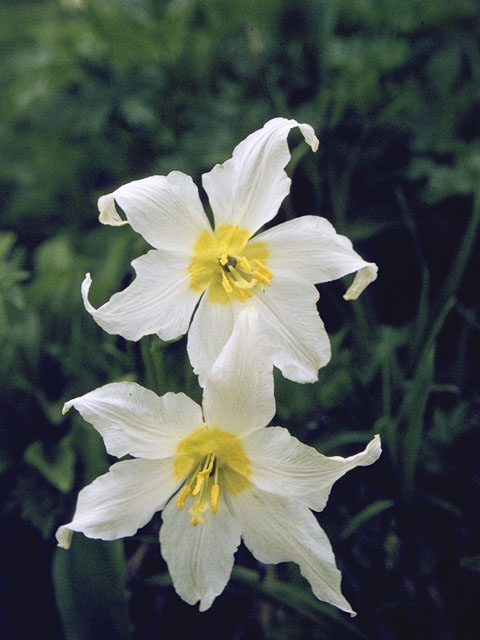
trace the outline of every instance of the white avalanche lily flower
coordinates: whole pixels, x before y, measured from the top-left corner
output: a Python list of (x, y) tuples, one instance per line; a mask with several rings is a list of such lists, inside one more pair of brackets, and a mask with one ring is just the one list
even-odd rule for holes
[[(308, 145), (316, 152), (318, 141), (311, 126), (282, 118), (274, 118), (234, 148), (233, 157), (203, 176), (203, 186), (208, 195), (215, 222), (213, 230), (204, 212), (197, 189), (189, 176), (175, 171), (165, 176), (154, 176), (132, 182), (99, 199), (100, 222), (111, 225), (129, 224), (156, 249), (131, 262), (137, 276), (133, 283), (96, 310), (87, 299), (92, 278), (87, 274), (81, 288), (86, 308), (105, 331), (133, 340), (155, 333), (164, 340), (174, 339), (187, 332), (195, 309), (198, 305), (189, 330), (188, 355), (202, 385), (230, 335), (239, 312), (246, 302), (257, 306), (271, 361), (286, 377), (297, 382), (314, 382), (317, 378), (317, 371), (331, 359), (329, 339), (316, 309), (318, 294), (314, 284), (333, 280), (353, 272), (359, 272), (344, 298), (353, 300), (377, 275), (377, 265), (364, 261), (353, 249), (350, 240), (338, 234), (325, 218), (306, 216), (279, 225), (255, 236), (256, 231), (275, 216), (290, 187), (290, 180), (284, 170), (290, 158), (286, 135), (298, 125)], [(116, 209), (117, 203), (128, 219), (122, 221)]]
[(109, 540), (132, 535), (149, 521), (155, 512), (163, 509), (163, 524), (160, 531), (161, 549), (178, 595), (191, 605), (200, 600), (200, 611), (208, 609), (227, 584), (234, 561), (234, 555), (241, 539), (259, 561), (266, 563), (297, 562), (318, 598), (354, 614), (340, 590), (341, 579), (329, 541), (311, 511), (324, 509), (332, 484), (353, 467), (372, 464), (381, 453), (380, 440), (377, 435), (362, 452), (348, 458), (326, 457), (292, 437), (285, 428), (265, 426), (275, 414), (272, 371), (262, 348), (244, 349), (245, 342), (252, 344), (259, 332), (256, 310), (248, 308), (242, 312), (231, 336), (205, 384), (202, 408), (183, 394), (168, 393), (161, 397), (135, 383), (125, 382), (109, 384), (65, 403), (64, 413), (74, 406), (104, 437), (107, 452), (119, 458), (128, 453), (136, 459), (120, 461), (80, 492), (73, 520), (56, 531), (59, 545), (68, 549), (73, 531), (82, 531), (87, 537)]

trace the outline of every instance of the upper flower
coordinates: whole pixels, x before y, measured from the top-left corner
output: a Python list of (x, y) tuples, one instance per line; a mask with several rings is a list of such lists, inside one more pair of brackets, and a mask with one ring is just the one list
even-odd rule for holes
[(257, 559), (266, 563), (295, 561), (311, 585), (315, 596), (353, 614), (339, 587), (341, 579), (330, 544), (311, 511), (324, 509), (332, 484), (353, 467), (371, 464), (380, 456), (380, 441), (377, 435), (364, 451), (348, 458), (326, 457), (292, 437), (281, 427), (265, 427), (275, 413), (272, 371), (260, 342), (257, 348), (244, 349), (245, 342), (253, 343), (259, 334), (256, 310), (247, 307), (241, 314), (233, 332), (205, 384), (202, 408), (183, 394), (168, 393), (160, 398), (137, 384), (126, 382), (109, 384), (66, 403), (64, 411), (74, 406), (103, 436), (108, 453), (118, 457), (130, 454), (136, 458), (119, 462), (80, 492), (73, 521), (58, 528), (57, 538), (61, 546), (68, 548), (73, 531), (80, 531), (89, 537), (109, 540), (133, 534), (150, 520), (155, 512), (163, 509), (163, 524), (160, 531), (161, 551), (167, 563), (177, 593), (190, 605), (200, 601), (200, 610), (208, 609), (227, 584), (241, 537)]
[[(91, 281), (88, 273), (81, 288), (86, 308), (104, 330), (135, 340), (154, 332), (166, 341), (187, 333), (194, 309), (198, 305), (189, 330), (188, 349), (190, 360), (202, 384), (230, 335), (239, 312), (246, 302), (257, 307), (267, 346), (268, 357), (288, 378), (300, 382), (311, 382), (317, 379), (317, 370), (330, 360), (330, 344), (316, 307), (318, 294), (314, 284), (329, 281), (359, 271), (344, 298), (355, 299), (376, 276), (377, 266), (364, 261), (353, 249), (350, 241), (337, 233), (326, 219), (315, 216), (301, 217), (254, 236), (256, 231), (275, 216), (291, 185), (284, 169), (290, 158), (287, 140), (289, 130), (298, 126), (308, 144), (316, 151), (318, 141), (311, 126), (277, 117), (249, 136), (234, 149), (233, 157), (203, 176), (203, 186), (208, 195), (215, 223), (212, 229), (191, 178), (179, 172), (134, 181), (99, 199), (100, 222), (111, 225), (129, 224), (156, 249), (131, 262), (137, 275), (133, 283), (96, 310), (87, 299)], [(120, 217), (116, 205), (124, 211), (127, 221)]]

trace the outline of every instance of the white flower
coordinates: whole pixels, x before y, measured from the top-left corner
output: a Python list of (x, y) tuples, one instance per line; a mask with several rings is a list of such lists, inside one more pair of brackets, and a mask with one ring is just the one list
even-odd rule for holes
[[(232, 158), (203, 176), (203, 185), (208, 195), (215, 222), (213, 230), (204, 212), (197, 189), (190, 177), (179, 172), (134, 181), (99, 199), (100, 222), (111, 225), (130, 224), (154, 249), (131, 263), (137, 274), (133, 283), (96, 310), (87, 299), (92, 278), (88, 273), (81, 288), (85, 305), (102, 329), (132, 340), (152, 333), (167, 341), (188, 332), (188, 355), (202, 385), (230, 335), (239, 312), (246, 302), (257, 307), (268, 345), (269, 357), (287, 378), (299, 382), (314, 382), (317, 378), (317, 371), (331, 359), (329, 339), (316, 309), (318, 294), (314, 284), (330, 281), (358, 271), (356, 279), (344, 297), (353, 300), (377, 275), (377, 265), (364, 261), (353, 249), (350, 241), (337, 233), (326, 219), (316, 216), (305, 216), (279, 225), (255, 236), (256, 231), (275, 216), (291, 185), (284, 169), (290, 158), (286, 137), (291, 128), (298, 126), (309, 145), (316, 151), (318, 141), (311, 126), (276, 117), (235, 147)], [(116, 204), (126, 213), (127, 221), (120, 219)]]
[(163, 524), (160, 531), (161, 552), (167, 563), (177, 593), (190, 605), (200, 601), (200, 611), (208, 609), (227, 584), (241, 537), (256, 558), (263, 563), (297, 562), (317, 597), (353, 614), (340, 589), (341, 579), (329, 541), (311, 511), (324, 509), (332, 484), (353, 467), (372, 464), (380, 454), (380, 440), (376, 435), (365, 450), (349, 458), (326, 457), (297, 440), (281, 427), (265, 427), (275, 413), (272, 373), (260, 342), (258, 348), (244, 349), (245, 341), (252, 343), (259, 335), (256, 311), (247, 307), (240, 315), (232, 335), (205, 384), (202, 408), (183, 394), (168, 393), (161, 397), (135, 383), (125, 382), (109, 384), (65, 403), (64, 412), (73, 407), (102, 434), (108, 453), (118, 457), (130, 454), (136, 458), (118, 462), (80, 492), (73, 520), (57, 530), (59, 545), (68, 548), (73, 531), (80, 531), (89, 537), (109, 540), (132, 535), (149, 521), (154, 513), (163, 509)]

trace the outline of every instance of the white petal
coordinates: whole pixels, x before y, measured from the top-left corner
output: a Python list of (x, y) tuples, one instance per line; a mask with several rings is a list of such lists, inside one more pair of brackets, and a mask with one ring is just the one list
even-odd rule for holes
[(70, 531), (81, 531), (88, 537), (110, 540), (132, 535), (149, 521), (155, 512), (161, 510), (169, 498), (178, 487), (178, 483), (174, 478), (172, 459), (158, 460), (148, 460), (136, 459), (119, 462), (113, 465), (108, 472), (80, 491), (73, 520), (59, 528), (56, 535), (59, 545), (67, 548), (71, 537)]
[(205, 382), (203, 405), (205, 421), (208, 426), (216, 426), (222, 430), (242, 435), (263, 427), (271, 420), (275, 412), (275, 404), (273, 386), (273, 376), (271, 360), (265, 345), (265, 340), (260, 331), (257, 310), (253, 307), (246, 307), (240, 312), (231, 336), (213, 367), (210, 375)]
[(246, 490), (233, 497), (228, 497), (229, 505), (236, 518), (241, 525), (243, 541), (257, 559), (264, 563), (276, 563), (292, 561), (298, 564), (302, 574), (309, 582), (316, 597), (333, 605), (348, 613), (355, 614), (341, 592), (341, 575), (336, 566), (333, 552), (327, 537), (308, 508), (289, 498), (283, 498), (257, 490)]
[(363, 452), (347, 458), (323, 456), (312, 447), (305, 445), (290, 435), (288, 431), (280, 427), (271, 427), (252, 433), (241, 441), (250, 461), (251, 475), (249, 479), (260, 489), (280, 495), (294, 497), (309, 507), (318, 511), (322, 510), (326, 504), (332, 485), (343, 475), (357, 466), (371, 465), (379, 456), (381, 452), (380, 438), (377, 434)]
[(165, 176), (154, 176), (131, 182), (119, 188), (110, 194), (101, 197), (98, 202), (100, 213), (99, 220), (105, 224), (118, 224), (121, 219), (115, 211), (114, 201), (120, 206), (134, 230), (142, 235), (149, 244), (158, 249), (175, 250), (189, 253), (203, 230), (211, 228), (202, 206), (197, 189), (190, 177), (180, 172), (175, 171)]
[(130, 223), (128, 221), (121, 218), (116, 208), (113, 193), (105, 196), (100, 197), (98, 201), (98, 207), (100, 212), (99, 219), (100, 222), (105, 225), (116, 226), (122, 226)]
[(238, 313), (241, 303), (231, 302), (227, 305), (213, 304), (208, 300), (208, 295), (204, 295), (201, 300), (193, 318), (188, 334), (187, 352), (195, 374), (199, 376), (199, 385), (204, 386), (206, 378), (209, 374), (215, 361), (220, 354), (227, 341), (230, 337), (233, 329), (235, 317)]
[(108, 333), (120, 335), (129, 340), (137, 340), (144, 336), (156, 333), (164, 340), (170, 340), (186, 333), (194, 309), (201, 294), (190, 289), (190, 277), (187, 271), (188, 259), (180, 254), (167, 251), (153, 250), (131, 262), (137, 274), (134, 281), (124, 290), (113, 295), (109, 301), (96, 310), (90, 303), (87, 296), (92, 281), (88, 273), (82, 284), (82, 294), (85, 307), (99, 325)]
[(251, 134), (234, 149), (232, 158), (222, 164), (218, 164), (208, 173), (203, 175), (203, 185), (208, 195), (215, 220), (215, 227), (227, 224), (237, 225), (253, 234), (260, 227), (275, 216), (285, 196), (289, 193), (290, 181), (284, 169), (290, 159), (287, 137), (290, 130), (297, 125), (314, 152), (318, 146), (318, 141), (311, 126), (282, 118), (276, 118), (266, 123), (263, 128)]
[(186, 508), (178, 510), (175, 500), (171, 500), (162, 513), (163, 524), (160, 530), (161, 553), (166, 561), (176, 591), (183, 600), (192, 605), (200, 600), (200, 611), (205, 611), (210, 607), (214, 600), (224, 589), (229, 580), (234, 561), (234, 554), (240, 542), (240, 529), (227, 507), (224, 500), (220, 499), (216, 515), (205, 513), (206, 522), (193, 527), (190, 522), (190, 515)]
[(345, 300), (353, 300), (357, 299), (366, 287), (377, 278), (378, 269), (377, 265), (373, 263), (369, 263), (363, 268), (358, 271), (355, 276), (354, 281), (343, 296)]
[(335, 280), (358, 270), (357, 279), (364, 269), (368, 269), (368, 282), (366, 276), (363, 277), (362, 286), (358, 288), (357, 298), (361, 292), (376, 276), (377, 265), (364, 261), (354, 250), (351, 242), (347, 237), (337, 234), (333, 226), (324, 218), (316, 216), (304, 216), (281, 224), (258, 235), (255, 240), (264, 242), (268, 248), (268, 267), (275, 275), (276, 269), (288, 270), (304, 278), (313, 283), (321, 283)]
[(318, 293), (315, 287), (306, 280), (288, 272), (277, 270), (269, 288), (253, 290), (253, 303), (257, 307), (262, 328), (274, 366), (278, 367), (286, 378), (303, 383), (316, 381), (318, 369), (326, 365), (331, 355), (329, 339), (317, 311), (316, 304)]
[(119, 457), (129, 454), (137, 457), (159, 459), (174, 455), (177, 446), (181, 439), (203, 424), (201, 407), (183, 393), (168, 393), (159, 398), (154, 392), (132, 382), (120, 382), (108, 384), (82, 396), (71, 400), (64, 405), (64, 413), (73, 406), (78, 410), (84, 419), (92, 424), (103, 437), (107, 451), (112, 455)]

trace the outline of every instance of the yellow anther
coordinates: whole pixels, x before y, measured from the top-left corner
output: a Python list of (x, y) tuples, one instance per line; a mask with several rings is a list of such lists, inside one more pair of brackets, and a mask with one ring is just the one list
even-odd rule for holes
[(194, 488), (191, 494), (195, 496), (199, 494), (201, 490), (204, 483), (205, 478), (205, 474), (201, 472), (197, 474), (196, 479), (196, 483)]
[(196, 483), (194, 488), (191, 495), (198, 495), (202, 489), (205, 480), (210, 474), (213, 468), (215, 460), (215, 455), (209, 454), (205, 459), (203, 469), (197, 473), (196, 478)]
[(249, 262), (246, 257), (242, 256), (238, 261), (238, 263), (237, 263), (241, 270), (242, 270), (250, 274), (252, 270)]
[(264, 265), (260, 261), (256, 259), (252, 259), (252, 264), (254, 268), (261, 272), (265, 276), (269, 279), (272, 279), (274, 274)]
[(261, 282), (267, 286), (270, 286), (271, 283), (269, 278), (265, 275), (262, 273), (258, 271), (254, 271), (252, 275), (257, 280)]
[(231, 293), (233, 290), (233, 289), (225, 273), (222, 269), (222, 285), (224, 289), (227, 293)]
[(178, 495), (176, 503), (179, 509), (183, 509), (183, 508), (185, 504), (185, 500), (191, 490), (191, 486), (185, 485), (181, 490)]
[(257, 259), (253, 259), (249, 260), (246, 256), (239, 256), (225, 252), (216, 257), (221, 271), (221, 282), (223, 290), (228, 294), (236, 293), (238, 299), (242, 302), (246, 301), (251, 295), (246, 291), (254, 288), (260, 283), (266, 286), (270, 286), (273, 273), (261, 262)]
[(219, 499), (220, 493), (220, 485), (216, 484), (213, 484), (210, 491), (210, 511), (212, 514), (216, 514), (218, 506)]

